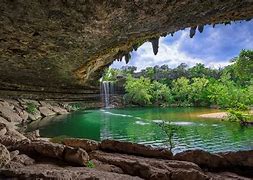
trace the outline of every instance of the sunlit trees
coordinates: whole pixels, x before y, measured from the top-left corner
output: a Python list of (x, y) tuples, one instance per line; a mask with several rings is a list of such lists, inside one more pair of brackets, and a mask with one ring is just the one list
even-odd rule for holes
[(137, 104), (142, 106), (151, 104), (151, 97), (152, 99), (151, 90), (151, 83), (150, 79), (142, 77), (137, 79), (138, 78), (133, 78), (130, 74), (127, 78), (125, 86), (126, 93), (125, 98), (129, 103)]
[(172, 82), (172, 90), (173, 96), (176, 102), (178, 102), (179, 105), (188, 105), (189, 103), (189, 92), (191, 88), (189, 83), (190, 83), (189, 79), (185, 78), (186, 77), (182, 77), (177, 79)]

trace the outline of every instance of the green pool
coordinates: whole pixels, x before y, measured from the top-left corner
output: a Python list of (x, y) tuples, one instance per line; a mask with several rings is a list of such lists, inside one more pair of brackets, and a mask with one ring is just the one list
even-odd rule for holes
[(211, 152), (246, 150), (253, 149), (253, 128), (240, 127), (239, 123), (225, 122), (217, 119), (215, 120), (211, 119), (199, 118), (198, 115), (213, 112), (217, 112), (217, 110), (202, 108), (128, 108), (126, 109), (103, 109), (79, 111), (68, 115), (64, 115), (51, 118), (47, 118), (41, 121), (30, 124), (28, 130), (40, 129), (40, 134), (45, 137), (53, 137), (65, 135), (65, 136), (87, 138), (96, 140), (111, 139), (134, 142), (142, 144), (146, 144), (154, 146), (165, 147), (167, 146), (167, 138), (165, 134), (157, 124), (163, 121), (170, 122), (178, 127), (173, 137), (174, 146), (173, 151), (175, 153), (191, 149), (202, 149)]

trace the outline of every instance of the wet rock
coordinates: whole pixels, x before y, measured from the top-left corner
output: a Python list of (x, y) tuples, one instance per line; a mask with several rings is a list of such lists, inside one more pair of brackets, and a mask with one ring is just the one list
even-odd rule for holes
[(70, 163), (74, 163), (82, 166), (86, 166), (89, 160), (89, 157), (86, 151), (80, 148), (65, 147), (64, 154), (64, 160)]
[(182, 161), (186, 161), (195, 163), (202, 167), (213, 168), (218, 168), (223, 166), (227, 166), (227, 163), (225, 159), (221, 156), (216, 154), (212, 154), (208, 152), (201, 150), (190, 150), (180, 153), (176, 154), (173, 158), (173, 159)]
[(5, 146), (1, 144), (0, 145), (0, 168), (1, 168), (9, 163), (11, 159), (10, 156), (9, 152)]
[(70, 138), (67, 138), (63, 139), (62, 143), (68, 146), (75, 147), (79, 147), (83, 149), (88, 152), (95, 150), (96, 150), (100, 147), (99, 146), (98, 142), (91, 140), (86, 139)]
[(67, 114), (69, 112), (67, 110), (57, 106), (52, 106), (52, 110), (59, 115)]
[(44, 107), (39, 107), (39, 109), (40, 113), (44, 116), (52, 116), (57, 114), (51, 110), (47, 107), (43, 106)]
[(0, 124), (0, 136), (1, 136), (5, 135), (7, 131), (6, 126), (5, 124), (1, 123)]
[(112, 140), (103, 140), (100, 145), (100, 147), (102, 150), (115, 152), (129, 154), (138, 155), (146, 157), (151, 157), (167, 159), (171, 159), (172, 157), (172, 153), (166, 149), (160, 149), (152, 148), (151, 146), (147, 146), (133, 143), (129, 142), (123, 142)]

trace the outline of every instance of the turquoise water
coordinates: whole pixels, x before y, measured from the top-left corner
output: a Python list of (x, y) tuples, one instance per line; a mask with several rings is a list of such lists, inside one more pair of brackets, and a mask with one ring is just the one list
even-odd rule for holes
[(241, 127), (237, 122), (225, 122), (217, 119), (215, 120), (211, 119), (199, 118), (198, 115), (208, 113), (217, 112), (217, 110), (202, 108), (130, 108), (126, 109), (108, 109), (88, 110), (76, 112), (68, 115), (64, 115), (51, 118), (52, 119), (47, 118), (41, 121), (30, 124), (29, 130), (40, 129), (40, 134), (45, 137), (53, 137), (65, 135), (71, 137), (77, 137), (93, 139), (99, 141), (106, 139), (111, 139), (134, 142), (144, 144), (161, 147), (167, 147), (167, 139), (166, 135), (157, 124), (163, 121), (170, 122), (177, 127), (173, 137), (174, 146), (173, 151), (175, 153), (191, 149), (202, 149), (211, 152), (246, 150), (253, 149), (253, 128), (249, 128)]

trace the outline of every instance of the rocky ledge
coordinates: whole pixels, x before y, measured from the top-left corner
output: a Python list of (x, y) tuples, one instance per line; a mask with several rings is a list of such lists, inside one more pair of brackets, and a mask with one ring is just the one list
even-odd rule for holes
[(171, 152), (165, 149), (158, 149), (147, 146), (126, 142), (122, 142), (111, 140), (106, 140), (99, 142), (83, 139), (66, 138), (57, 143), (50, 142), (46, 139), (40, 138), (38, 132), (33, 132), (34, 136), (31, 137), (31, 133), (23, 135), (13, 128), (12, 133), (19, 134), (19, 136), (9, 136), (7, 132), (8, 124), (1, 123), (0, 154), (0, 178), (37, 179), (35, 178), (46, 179), (125, 179), (135, 179), (174, 180), (186, 179), (190, 180), (221, 179), (249, 179), (253, 177), (252, 168), (253, 170), (253, 151), (248, 151), (232, 152), (212, 154), (201, 150), (188, 151), (177, 154), (173, 156)]

